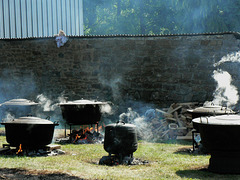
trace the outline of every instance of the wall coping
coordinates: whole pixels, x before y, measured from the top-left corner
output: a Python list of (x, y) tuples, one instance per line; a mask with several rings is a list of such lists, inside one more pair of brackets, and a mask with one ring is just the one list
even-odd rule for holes
[[(136, 35), (127, 34), (103, 35), (89, 35), (71, 36), (66, 36), (71, 38), (73, 37), (84, 38), (112, 38), (123, 37), (127, 38), (136, 37), (158, 37), (181, 36), (197, 36), (214, 35), (225, 35), (230, 34), (234, 35), (237, 39), (240, 39), (240, 32), (228, 31), (226, 32), (215, 32), (197, 33), (191, 33), (173, 34), (158, 34), (154, 35), (144, 34), (134, 34)], [(13, 39), (16, 40), (33, 39), (40, 39), (53, 38), (56, 36), (48, 36), (44, 37), (34, 37), (16, 38), (0, 38), (0, 40), (9, 40)]]

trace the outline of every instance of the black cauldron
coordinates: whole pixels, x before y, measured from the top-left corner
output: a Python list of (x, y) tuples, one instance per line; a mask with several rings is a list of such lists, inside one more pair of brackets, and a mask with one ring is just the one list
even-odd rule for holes
[(63, 119), (65, 119), (68, 125), (82, 125), (97, 124), (101, 119), (101, 106), (107, 104), (107, 103), (95, 101), (85, 100), (78, 100), (74, 101), (70, 101), (65, 103), (61, 103), (59, 104), (61, 108), (62, 112)]
[(132, 124), (125, 124), (125, 123), (121, 121), (114, 124), (110, 124), (105, 127), (104, 147), (105, 151), (106, 151), (110, 154), (120, 154), (124, 156), (127, 155), (131, 155), (136, 151), (138, 146), (137, 137), (136, 126)]
[(46, 119), (42, 119), (37, 117), (21, 117), (18, 119), (14, 119), (10, 121), (0, 123), (3, 125), (5, 125), (6, 139), (9, 144), (13, 147), (18, 147), (21, 143), (23, 147), (32, 148), (37, 148), (42, 147), (51, 143), (52, 141), (53, 136), (54, 132), (54, 127), (58, 125), (60, 125), (59, 124)]
[(240, 173), (240, 141), (239, 136), (240, 138), (240, 115), (221, 115), (219, 116), (203, 117), (192, 119), (193, 127), (200, 132), (202, 146), (203, 145), (211, 155), (209, 166), (209, 170), (214, 172), (223, 173)]

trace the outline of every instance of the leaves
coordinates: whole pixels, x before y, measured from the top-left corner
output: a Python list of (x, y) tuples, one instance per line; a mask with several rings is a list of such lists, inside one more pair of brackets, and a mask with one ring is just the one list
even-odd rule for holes
[(196, 1), (182, 0), (84, 0), (84, 12), (85, 34), (99, 35), (114, 34), (139, 34), (184, 33), (198, 33), (211, 32), (234, 31), (238, 31), (240, 24), (239, 20), (240, 16), (240, 0), (234, 0), (230, 1), (222, 0), (200, 0)]

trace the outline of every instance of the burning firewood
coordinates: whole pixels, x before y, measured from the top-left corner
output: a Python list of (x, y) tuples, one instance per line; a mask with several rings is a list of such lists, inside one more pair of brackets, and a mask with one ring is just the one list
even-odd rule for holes
[(95, 130), (92, 128), (87, 127), (87, 128), (83, 130), (84, 129), (76, 130), (71, 130), (73, 131), (69, 134), (69, 142), (75, 144), (85, 144), (98, 143), (102, 143), (103, 139), (103, 136)]

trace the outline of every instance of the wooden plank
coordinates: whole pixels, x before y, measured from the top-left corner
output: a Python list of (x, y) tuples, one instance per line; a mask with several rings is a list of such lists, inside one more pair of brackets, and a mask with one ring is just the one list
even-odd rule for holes
[(185, 106), (186, 104), (186, 106), (198, 104), (198, 102), (189, 102), (185, 103), (177, 103), (180, 105)]
[(172, 116), (172, 114), (159, 109), (156, 109), (156, 111), (157, 111), (164, 114), (166, 116)]
[(165, 119), (167, 120), (171, 120), (177, 122), (177, 119), (168, 117), (168, 118)]
[(164, 131), (161, 137), (164, 137), (169, 131), (170, 130), (165, 130), (167, 131)]
[(0, 148), (0, 153), (3, 152), (10, 150), (10, 147), (2, 147), (4, 148)]
[(181, 108), (182, 108), (182, 106), (178, 106), (178, 107), (174, 109), (169, 111), (168, 113), (172, 114), (174, 112)]
[(178, 127), (177, 130), (186, 130), (188, 128), (186, 127)]
[(55, 145), (51, 144), (46, 146), (48, 150), (50, 150), (61, 149), (61, 146), (59, 145)]

